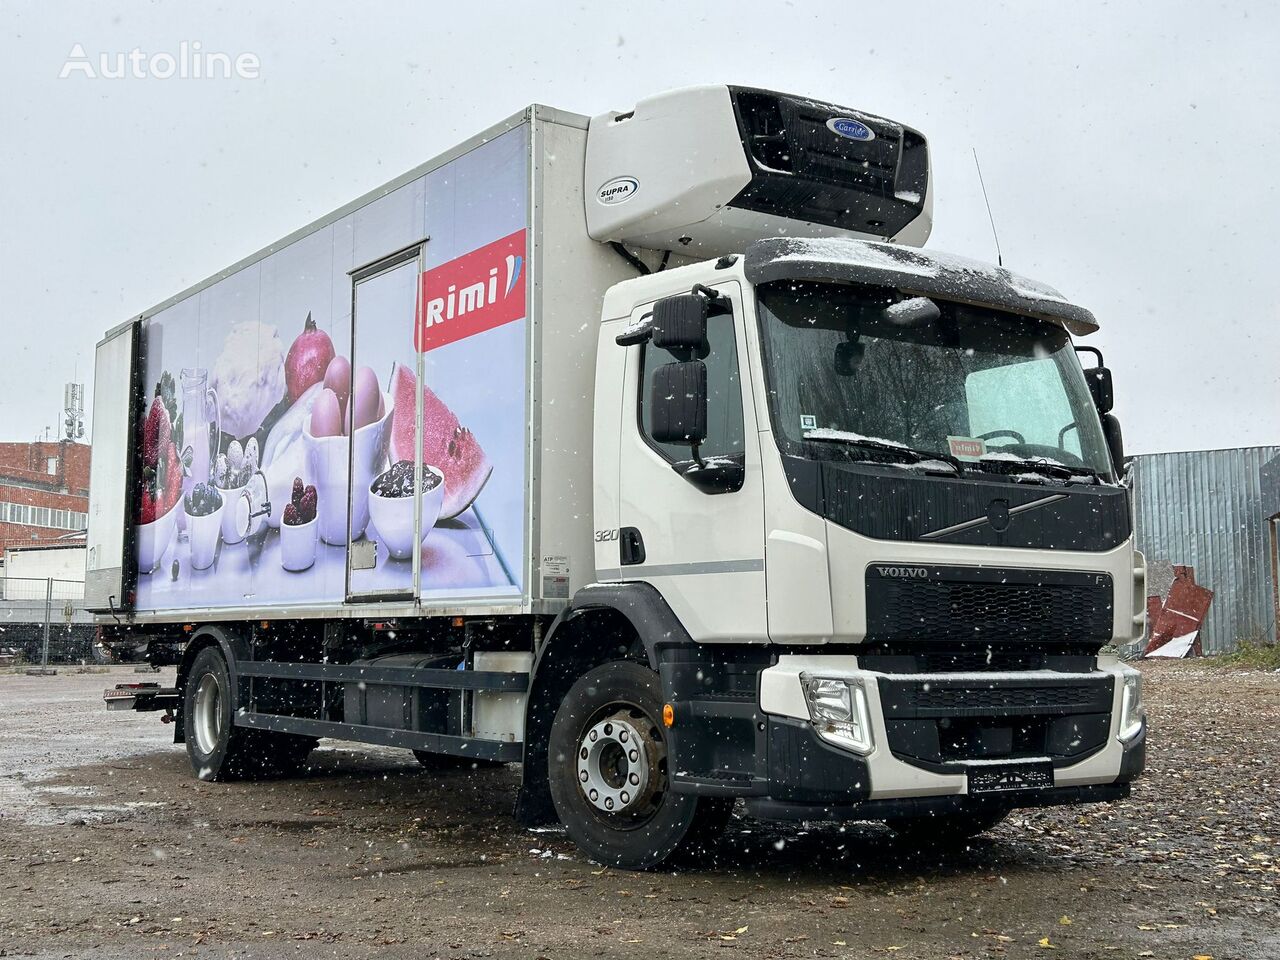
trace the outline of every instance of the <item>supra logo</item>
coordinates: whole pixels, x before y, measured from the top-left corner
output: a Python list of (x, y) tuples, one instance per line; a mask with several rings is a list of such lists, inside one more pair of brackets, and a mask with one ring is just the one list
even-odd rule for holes
[(927, 568), (921, 567), (877, 566), (876, 569), (880, 576), (888, 578), (923, 579), (927, 579), (929, 574)]
[(597, 193), (597, 201), (604, 205), (612, 205), (624, 202), (636, 194), (639, 186), (637, 178), (627, 176), (621, 176), (608, 181), (600, 187)]
[(619, 531), (616, 529), (595, 530), (595, 542), (606, 542), (618, 540)]

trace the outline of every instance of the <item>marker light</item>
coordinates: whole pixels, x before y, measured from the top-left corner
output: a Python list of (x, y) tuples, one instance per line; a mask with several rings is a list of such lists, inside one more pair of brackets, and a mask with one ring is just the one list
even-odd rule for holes
[(1126, 743), (1134, 739), (1143, 730), (1146, 713), (1142, 699), (1140, 674), (1134, 671), (1124, 675), (1119, 727), (1117, 735), (1119, 740)]

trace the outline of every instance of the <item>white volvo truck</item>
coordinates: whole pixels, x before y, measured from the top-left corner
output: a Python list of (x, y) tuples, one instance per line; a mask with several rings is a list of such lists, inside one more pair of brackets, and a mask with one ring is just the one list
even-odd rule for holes
[(199, 777), (221, 781), (295, 771), (321, 737), (409, 748), (426, 767), (516, 762), (523, 772), (516, 813), (526, 824), (558, 819), (592, 859), (642, 869), (707, 842), (741, 800), (748, 815), (775, 820), (874, 820), (955, 839), (988, 828), (1013, 808), (1122, 799), (1143, 768), (1146, 727), (1137, 673), (1101, 651), (1143, 630), (1143, 559), (1135, 552), (1109, 373), (1096, 350), (1074, 344), (1098, 323), (1052, 288), (991, 265), (922, 250), (932, 219), (927, 140), (905, 125), (828, 103), (752, 89), (710, 85), (666, 94), (591, 119), (535, 105), (419, 168), (110, 331), (97, 347), (87, 593), (106, 645), (178, 664), (176, 687), (129, 683), (106, 692), (110, 707), (167, 711)]

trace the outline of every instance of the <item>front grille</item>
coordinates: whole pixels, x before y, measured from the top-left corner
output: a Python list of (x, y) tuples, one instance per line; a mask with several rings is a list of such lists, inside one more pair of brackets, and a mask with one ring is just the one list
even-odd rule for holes
[(902, 682), (883, 681), (894, 694), (891, 698), (897, 717), (956, 716), (1024, 716), (1102, 711), (1109, 709), (1110, 680), (1104, 678), (1094, 681), (1047, 685), (1022, 681), (1015, 685), (1008, 681), (979, 684), (935, 680), (917, 680)]
[(879, 575), (874, 565), (869, 569), (866, 587), (868, 640), (895, 641), (915, 639), (1000, 642), (1012, 641), (1105, 642), (1112, 636), (1112, 585), (1110, 576), (1026, 571), (992, 571), (975, 568), (929, 568), (926, 578), (901, 578)]
[(1057, 766), (1076, 762), (1106, 746), (1115, 681), (1109, 674), (1057, 678), (1033, 677), (993, 677), (987, 679), (935, 676), (904, 678), (891, 676), (878, 678), (878, 689), (890, 751), (901, 760), (929, 769), (966, 760), (1019, 759), (1049, 756)]
[(1019, 672), (1033, 670), (1053, 670), (1065, 672), (1090, 672), (1096, 667), (1096, 657), (1087, 652), (1078, 652), (1073, 649), (1048, 649), (1023, 645), (994, 645), (983, 643), (948, 645), (940, 649), (916, 642), (903, 642), (891, 646), (869, 645), (858, 651), (858, 666), (875, 672), (898, 674), (925, 673), (956, 673)]

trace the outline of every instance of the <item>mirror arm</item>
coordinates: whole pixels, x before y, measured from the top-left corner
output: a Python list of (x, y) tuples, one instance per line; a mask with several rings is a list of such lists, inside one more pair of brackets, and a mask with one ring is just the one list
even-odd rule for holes
[(1072, 344), (1073, 348), (1076, 353), (1089, 353), (1096, 357), (1098, 367), (1104, 367), (1105, 363), (1102, 352), (1099, 348), (1089, 345), (1080, 345)]

